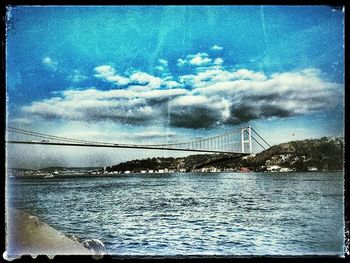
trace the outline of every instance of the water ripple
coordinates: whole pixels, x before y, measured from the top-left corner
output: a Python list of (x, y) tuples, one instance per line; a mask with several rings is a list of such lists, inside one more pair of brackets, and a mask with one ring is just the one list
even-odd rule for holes
[(182, 174), (146, 175), (142, 174), (119, 177), (81, 178), (55, 178), (55, 180), (34, 179), (12, 180), (7, 188), (10, 205), (27, 211), (34, 214), (62, 232), (83, 238), (95, 238), (103, 240), (109, 253), (121, 255), (280, 255), (315, 254), (325, 253), (343, 255), (343, 175), (339, 173), (289, 173), (285, 175), (276, 173), (249, 173), (195, 174), (186, 173)]

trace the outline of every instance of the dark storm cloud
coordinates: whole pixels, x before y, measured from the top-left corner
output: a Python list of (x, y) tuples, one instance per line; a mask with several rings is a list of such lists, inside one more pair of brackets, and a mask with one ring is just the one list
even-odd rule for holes
[(224, 121), (227, 124), (232, 124), (236, 125), (242, 123), (247, 122), (251, 120), (257, 119), (259, 117), (257, 112), (253, 105), (247, 106), (249, 105), (238, 104), (240, 105), (232, 105), (230, 108), (230, 117)]
[(175, 127), (190, 128), (195, 129), (202, 128), (206, 128), (214, 126), (217, 121), (220, 120), (220, 112), (214, 109), (209, 108), (204, 105), (197, 105), (195, 106), (184, 106), (173, 109), (170, 113), (170, 125)]
[(296, 114), (292, 111), (290, 111), (279, 106), (269, 105), (263, 105), (259, 110), (260, 116), (258, 117), (264, 118), (275, 117), (279, 117), (283, 118), (291, 116)]

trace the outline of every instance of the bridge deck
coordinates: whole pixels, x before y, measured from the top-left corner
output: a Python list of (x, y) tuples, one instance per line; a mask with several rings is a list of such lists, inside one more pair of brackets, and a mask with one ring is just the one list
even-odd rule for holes
[(182, 151), (196, 152), (211, 153), (223, 153), (239, 155), (249, 155), (250, 153), (233, 152), (227, 151), (214, 150), (198, 149), (181, 148), (159, 147), (154, 146), (138, 145), (116, 144), (106, 144), (100, 143), (102, 144), (80, 143), (72, 143), (50, 142), (43, 142), (37, 141), (39, 142), (31, 141), (19, 141), (9, 140), (11, 141), (6, 141), (6, 143), (15, 144), (29, 144), (44, 145), (65, 146), (69, 146), (90, 147), (95, 147), (116, 148), (125, 148), (142, 149), (161, 150)]

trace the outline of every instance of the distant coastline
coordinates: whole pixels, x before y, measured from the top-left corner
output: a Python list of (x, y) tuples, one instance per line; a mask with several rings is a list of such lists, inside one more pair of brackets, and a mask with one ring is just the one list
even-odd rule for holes
[(273, 146), (262, 152), (241, 157), (233, 154), (212, 154), (192, 155), (181, 158), (151, 158), (140, 160), (134, 160), (107, 167), (102, 170), (95, 171), (96, 174), (125, 173), (164, 173), (187, 172), (285, 172), (326, 171), (343, 171), (343, 147), (344, 143), (343, 138), (338, 138), (324, 137), (319, 139), (310, 139), (299, 141), (294, 141)]
[(58, 177), (69, 176), (94, 176), (124, 174), (139, 173), (166, 173), (199, 172), (203, 173), (210, 172), (283, 172), (330, 171), (343, 171), (344, 167), (343, 161), (344, 141), (343, 137), (334, 138), (328, 137), (324, 137), (319, 139), (310, 139), (299, 141), (293, 141), (273, 146), (262, 152), (245, 156), (239, 156), (231, 154), (200, 154), (177, 158), (161, 158), (157, 157), (138, 160), (138, 159), (125, 162), (110, 166), (98, 168), (94, 167), (78, 168), (50, 167), (38, 170), (18, 169), (8, 169), (8, 173), (10, 177), (43, 177), (56, 172)]

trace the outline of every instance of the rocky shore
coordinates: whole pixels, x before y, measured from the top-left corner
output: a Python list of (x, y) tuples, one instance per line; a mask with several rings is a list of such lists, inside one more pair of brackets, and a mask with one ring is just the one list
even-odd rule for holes
[(45, 255), (51, 256), (58, 255), (93, 255), (93, 253), (82, 244), (69, 238), (40, 220), (36, 217), (26, 212), (11, 208), (8, 207), (6, 217), (7, 221), (6, 238), (6, 246), (7, 250), (6, 255), (9, 259), (17, 258), (23, 255), (32, 255), (30, 256)]

